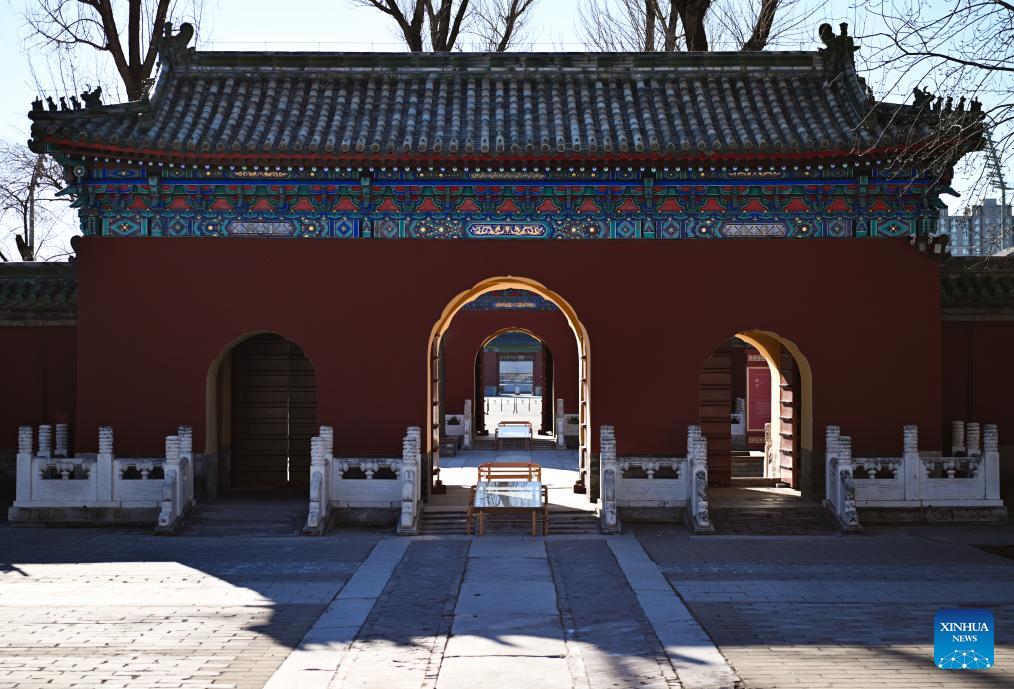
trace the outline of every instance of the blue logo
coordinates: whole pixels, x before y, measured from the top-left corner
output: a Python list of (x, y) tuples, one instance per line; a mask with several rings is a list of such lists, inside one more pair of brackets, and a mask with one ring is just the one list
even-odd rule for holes
[(983, 609), (945, 609), (939, 611), (934, 617), (934, 644), (935, 664), (942, 669), (987, 669), (992, 667), (994, 659), (994, 616), (990, 611)]

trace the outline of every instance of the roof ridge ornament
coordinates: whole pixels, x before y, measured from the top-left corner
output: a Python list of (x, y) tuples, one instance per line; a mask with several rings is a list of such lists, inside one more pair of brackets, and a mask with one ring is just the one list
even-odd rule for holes
[(187, 47), (195, 34), (195, 30), (192, 24), (185, 22), (180, 25), (178, 33), (172, 34), (173, 26), (171, 20), (163, 25), (163, 33), (159, 45), (159, 53), (162, 61), (177, 64), (186, 64), (196, 49)]
[(855, 45), (853, 37), (848, 35), (848, 25), (846, 21), (839, 24), (841, 32), (839, 36), (835, 34), (832, 27), (829, 23), (821, 24), (818, 30), (818, 36), (826, 47), (818, 48), (818, 52), (825, 60), (825, 77), (829, 81), (848, 69), (855, 71), (854, 53), (859, 50), (859, 46)]
[(82, 92), (81, 97), (87, 110), (98, 110), (102, 109), (103, 105), (101, 101), (102, 89), (100, 85), (97, 85), (94, 90)]

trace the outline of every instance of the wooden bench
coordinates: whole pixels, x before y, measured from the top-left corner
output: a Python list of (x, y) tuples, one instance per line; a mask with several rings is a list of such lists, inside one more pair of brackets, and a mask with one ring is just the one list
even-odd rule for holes
[(541, 465), (525, 462), (489, 462), (478, 465), (478, 481), (503, 480), (541, 481)]
[(461, 436), (440, 436), (440, 450), (442, 455), (447, 456), (456, 456), (458, 450), (461, 448), (463, 440)]
[(524, 443), (524, 447), (530, 452), (533, 446), (533, 431), (532, 424), (527, 421), (500, 421), (495, 432), (498, 453), (502, 448), (504, 441), (509, 440), (520, 440)]

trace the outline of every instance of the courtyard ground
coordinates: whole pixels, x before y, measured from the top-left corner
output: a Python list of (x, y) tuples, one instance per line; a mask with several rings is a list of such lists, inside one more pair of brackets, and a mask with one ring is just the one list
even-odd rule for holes
[[(457, 688), (461, 687), (644, 688), (738, 686), (752, 689), (790, 687), (1014, 687), (1014, 562), (975, 546), (1014, 544), (1014, 527), (883, 528), (848, 537), (830, 535), (693, 537), (680, 527), (641, 525), (618, 537), (425, 537), (399, 540), (384, 530), (339, 530), (325, 537), (152, 537), (137, 531), (101, 529), (23, 529), (0, 525), (0, 689), (38, 687), (284, 687)], [(996, 666), (983, 671), (944, 671), (932, 665), (933, 616), (938, 609), (958, 606), (986, 607), (996, 615)]]

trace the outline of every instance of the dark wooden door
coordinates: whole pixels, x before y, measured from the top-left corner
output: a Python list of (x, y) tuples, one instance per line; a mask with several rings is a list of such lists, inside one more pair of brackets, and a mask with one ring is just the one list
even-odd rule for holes
[(476, 356), (474, 370), (473, 432), (475, 434), (486, 435), (485, 420), (485, 411), (484, 406), (485, 400), (484, 361), (484, 351), (481, 347)]
[(779, 407), (780, 425), (780, 480), (794, 488), (798, 487), (799, 481), (798, 441), (799, 435), (799, 381), (794, 359), (789, 352), (782, 350), (780, 361)]
[(299, 347), (277, 335), (265, 334), (249, 338), (235, 347), (232, 353), (232, 441), (231, 486), (245, 486), (308, 487), (310, 438), (316, 434), (316, 385), (314, 368)]
[(541, 400), (542, 406), (541, 420), (542, 428), (542, 432), (547, 434), (555, 432), (554, 418), (555, 406), (553, 357), (550, 349), (543, 342), (542, 346), (543, 362), (543, 371), (542, 384), (543, 392)]
[(727, 486), (731, 481), (731, 421), (732, 399), (731, 370), (731, 348), (728, 341), (716, 349), (703, 368), (700, 381), (699, 408), (699, 418), (702, 434), (707, 438), (709, 482)]

